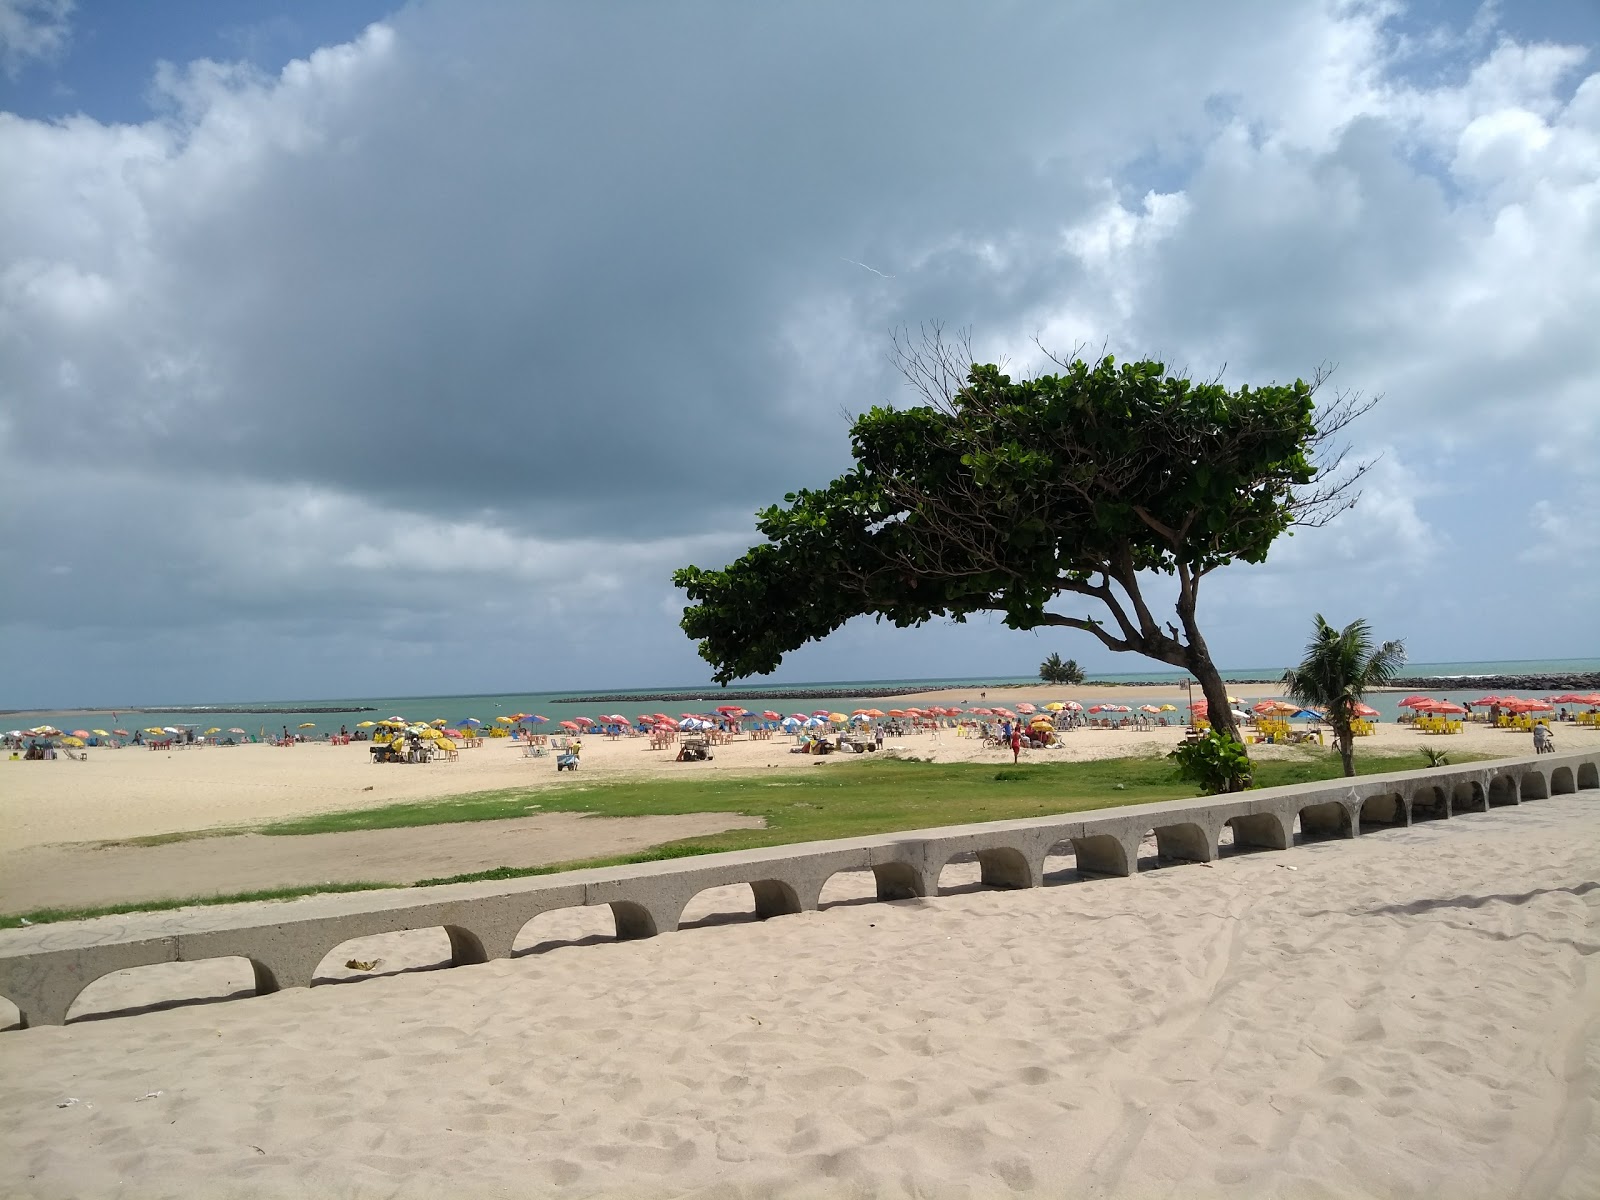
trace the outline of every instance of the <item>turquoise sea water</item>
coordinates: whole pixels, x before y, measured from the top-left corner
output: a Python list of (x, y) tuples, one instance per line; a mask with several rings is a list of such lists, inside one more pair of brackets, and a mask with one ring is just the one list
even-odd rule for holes
[[(785, 714), (823, 708), (840, 711), (873, 706), (881, 688), (970, 688), (969, 704), (977, 704), (984, 685), (1025, 686), (1034, 690), (1036, 703), (1053, 699), (1055, 689), (1033, 677), (979, 679), (961, 678), (821, 682), (773, 685), (773, 690), (787, 692), (811, 690), (854, 694), (813, 701), (770, 698), (754, 687), (723, 690), (711, 685), (633, 689), (566, 689), (561, 691), (471, 695), (227, 701), (198, 700), (177, 705), (182, 709), (210, 703), (228, 707), (258, 706), (291, 711), (262, 714), (220, 713), (213, 716), (179, 711), (129, 713), (119, 709), (14, 713), (0, 718), (0, 730), (24, 729), (46, 723), (65, 730), (183, 726), (241, 728), (252, 734), (273, 733), (309, 722), (308, 737), (354, 725), (361, 720), (397, 716), (425, 722), (441, 717), (452, 724), (472, 716), (489, 725), (496, 716), (528, 711), (550, 717), (551, 724), (581, 715), (593, 718), (615, 711), (631, 718), (660, 711), (675, 717), (688, 712), (707, 713), (720, 704), (739, 703), (758, 712), (768, 708)], [(1428, 694), (1459, 702), (1477, 699), (1485, 691), (1471, 682), (1475, 675), (1600, 672), (1600, 658), (1407, 664), (1407, 675), (1461, 676), (1460, 687)], [(1107, 683), (1157, 682), (1173, 684), (1171, 693), (1161, 698), (1181, 706), (1185, 703), (1182, 672), (1157, 670), (1095, 675)], [(560, 698), (602, 693), (614, 695), (693, 691), (696, 700), (672, 702), (640, 701), (580, 705), (557, 703)], [(1224, 679), (1279, 679), (1283, 666), (1226, 670)], [(1370, 695), (1367, 701), (1387, 719), (1395, 718), (1403, 692)], [(891, 708), (894, 702), (878, 702), (876, 707)], [(312, 708), (337, 709), (332, 712), (310, 712)]]

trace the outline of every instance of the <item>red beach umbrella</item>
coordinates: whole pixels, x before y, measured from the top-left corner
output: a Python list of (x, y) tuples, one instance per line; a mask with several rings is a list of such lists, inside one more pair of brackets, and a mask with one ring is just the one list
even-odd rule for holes
[(1567, 693), (1550, 697), (1550, 703), (1585, 703), (1584, 697), (1574, 693)]
[(576, 721), (561, 721), (559, 726), (572, 732), (579, 732), (582, 728)]
[(761, 714), (764, 720), (775, 721), (782, 720), (781, 716), (778, 712), (770, 710), (764, 710)]
[(1593, 706), (1600, 705), (1600, 693), (1591, 693), (1579, 696), (1577, 702)]
[(1378, 711), (1363, 703), (1358, 703), (1354, 705), (1352, 710), (1355, 715), (1367, 719), (1375, 718), (1380, 715)]
[[(907, 716), (906, 711), (901, 709), (889, 709), (887, 715), (892, 718), (897, 718)], [(976, 712), (981, 710), (972, 710)]]
[(86, 730), (73, 730), (71, 736), (82, 738), (87, 738), (91, 736), (90, 732)]
[(1450, 702), (1442, 701), (1434, 704), (1428, 711), (1435, 713), (1453, 715), (1464, 714), (1466, 710), (1460, 705)]
[(1433, 703), (1432, 699), (1426, 696), (1414, 695), (1404, 699), (1399, 702), (1399, 707), (1408, 708), (1419, 708)]

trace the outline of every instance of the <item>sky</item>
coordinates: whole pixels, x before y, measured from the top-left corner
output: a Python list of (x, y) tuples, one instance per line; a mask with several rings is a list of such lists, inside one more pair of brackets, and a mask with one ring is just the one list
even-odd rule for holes
[[(1339, 625), (1362, 616), (1419, 662), (1595, 656), (1600, 637), (1600, 5), (1591, 0), (1485, 5), (1444, 0), (1058, 0), (741, 3), (308, 2), (0, 0), (0, 708), (700, 684), (711, 674), (681, 630), (672, 569), (728, 563), (755, 540), (754, 511), (847, 468), (849, 416), (876, 404), (916, 402), (889, 362), (891, 331), (932, 321), (971, 330), (979, 357), (1036, 370), (1043, 345), (1153, 358), (1237, 385), (1291, 380), (1336, 363), (1332, 386), (1384, 399), (1350, 431), (1356, 454), (1378, 459), (1354, 511), (1207, 580), (1199, 616), (1223, 667), (1281, 666), (1299, 658), (1316, 611)], [(1051, 651), (1105, 673), (1160, 669), (1068, 630), (1017, 632), (985, 618), (900, 632), (863, 619), (788, 658), (777, 681), (1030, 675)]]

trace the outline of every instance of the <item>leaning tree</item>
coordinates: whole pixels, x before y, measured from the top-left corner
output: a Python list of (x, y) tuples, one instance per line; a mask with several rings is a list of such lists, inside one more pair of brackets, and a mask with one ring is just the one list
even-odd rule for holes
[[(851, 425), (854, 468), (819, 490), (801, 490), (757, 514), (763, 541), (723, 570), (682, 567), (673, 577), (690, 599), (681, 624), (722, 683), (775, 670), (786, 653), (827, 635), (855, 616), (871, 614), (901, 627), (995, 610), (1011, 628), (1064, 627), (1084, 631), (1110, 650), (1134, 652), (1191, 672), (1204, 690), (1213, 726), (1238, 737), (1223, 683), (1201, 633), (1196, 610), (1204, 577), (1235, 560), (1262, 562), (1274, 540), (1294, 526), (1320, 526), (1354, 503), (1367, 462), (1348, 467), (1337, 434), (1375, 402), (1347, 393), (1318, 406), (1325, 369), (1308, 382), (1233, 389), (1168, 372), (1162, 363), (1051, 357), (1059, 372), (1015, 381), (997, 366), (974, 364), (966, 338), (947, 340), (936, 326), (914, 341), (895, 337), (897, 364), (927, 403), (906, 409), (874, 407)], [(1177, 590), (1165, 619), (1147, 594), (1165, 576)], [(1046, 607), (1060, 596), (1089, 602), (1082, 613)]]

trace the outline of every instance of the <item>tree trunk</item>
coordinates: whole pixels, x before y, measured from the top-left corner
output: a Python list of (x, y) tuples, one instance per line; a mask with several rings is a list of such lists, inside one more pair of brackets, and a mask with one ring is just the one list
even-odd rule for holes
[(1212, 727), (1239, 741), (1243, 740), (1232, 712), (1225, 683), (1208, 656), (1203, 653), (1190, 656), (1189, 668), (1202, 688), (1208, 706), (1207, 718)]
[(1353, 733), (1348, 723), (1336, 723), (1334, 731), (1335, 737), (1342, 763), (1344, 776), (1353, 778), (1356, 774), (1353, 757)]

